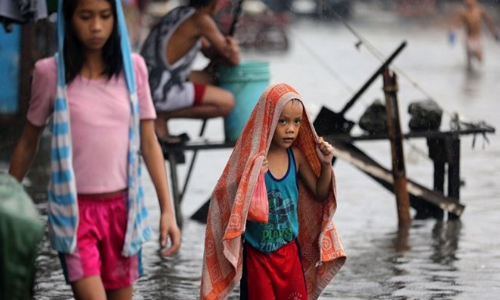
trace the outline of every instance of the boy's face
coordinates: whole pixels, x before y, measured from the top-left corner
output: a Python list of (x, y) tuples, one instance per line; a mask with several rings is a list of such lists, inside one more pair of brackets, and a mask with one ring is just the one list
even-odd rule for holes
[(283, 110), (278, 121), (272, 142), (273, 146), (288, 148), (292, 145), (298, 134), (300, 129), (303, 115), (303, 107), (302, 102), (296, 100), (292, 100), (285, 105)]

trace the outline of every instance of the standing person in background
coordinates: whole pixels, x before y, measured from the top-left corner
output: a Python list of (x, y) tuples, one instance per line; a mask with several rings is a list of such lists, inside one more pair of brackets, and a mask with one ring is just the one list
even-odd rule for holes
[[(48, 213), (51, 246), (58, 252), (66, 280), (70, 283), (76, 299), (132, 299), (134, 281), (142, 275), (141, 254), (142, 244), (151, 237), (152, 232), (147, 220), (148, 215), (140, 182), (141, 166), (138, 155), (140, 150), (156, 190), (160, 206), (160, 243), (163, 255), (171, 255), (179, 249), (181, 234), (175, 220), (162, 153), (154, 132), (155, 113), (148, 84), (146, 65), (140, 55), (131, 55), (120, 0), (61, 0), (58, 15), (59, 51), (56, 56), (40, 60), (35, 65), (32, 93), (26, 126), (12, 157), (9, 172), (21, 182), (37, 152), (39, 141), (48, 118), (52, 117), (51, 181), (48, 194), (49, 198)], [(172, 244), (167, 248), (167, 238)]]
[(455, 30), (461, 26), (463, 26), (465, 30), (465, 44), (467, 59), (467, 65), (468, 69), (472, 69), (472, 59), (476, 58), (479, 62), (483, 62), (483, 54), (481, 37), (482, 33), (482, 28), (481, 24), (483, 20), (496, 40), (496, 41), (500, 41), (500, 36), (492, 19), (486, 12), (482, 6), (475, 0), (464, 0), (464, 7), (458, 12), (453, 21), (453, 27), (450, 33), (449, 41), (453, 44), (456, 37)]
[(144, 58), (148, 67), (150, 88), (158, 117), (155, 122), (156, 133), (162, 142), (173, 144), (183, 142), (181, 138), (169, 135), (167, 120), (174, 118), (193, 118), (200, 119), (211, 118), (229, 115), (234, 105), (234, 97), (232, 93), (216, 86), (213, 74), (207, 70), (201, 71), (192, 71), (192, 66), (200, 50), (205, 56), (211, 60), (211, 66), (218, 64), (238, 65), (240, 61), (239, 48), (235, 39), (222, 34), (213, 19), (218, 7), (219, 0), (190, 0), (188, 6), (177, 7), (163, 17), (151, 31), (142, 48), (141, 54)]

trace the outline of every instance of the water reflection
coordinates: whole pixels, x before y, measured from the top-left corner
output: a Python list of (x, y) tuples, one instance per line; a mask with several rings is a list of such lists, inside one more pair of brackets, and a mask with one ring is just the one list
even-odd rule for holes
[(482, 75), (480, 70), (470, 69), (469, 69), (464, 72), (464, 82), (462, 85), (462, 89), (465, 96), (470, 99), (474, 99), (480, 91), (481, 85), (480, 86), (481, 77)]
[[(434, 251), (430, 258), (434, 263), (452, 266), (454, 262), (458, 260), (456, 253), (461, 234), (462, 224), (461, 220), (451, 220), (446, 222), (444, 221), (437, 221), (432, 231), (432, 235), (433, 245)], [(454, 271), (458, 270), (455, 267), (453, 270)]]
[(394, 254), (387, 256), (387, 261), (390, 265), (388, 269), (392, 270), (392, 276), (387, 283), (387, 287), (391, 289), (391, 299), (452, 299), (461, 293), (458, 281), (458, 269), (455, 264), (458, 259), (456, 255), (462, 227), (460, 220), (451, 221), (436, 221), (429, 236), (424, 233), (429, 231), (428, 224), (416, 223), (413, 227), (401, 227), (394, 233), (391, 242), (394, 250)]

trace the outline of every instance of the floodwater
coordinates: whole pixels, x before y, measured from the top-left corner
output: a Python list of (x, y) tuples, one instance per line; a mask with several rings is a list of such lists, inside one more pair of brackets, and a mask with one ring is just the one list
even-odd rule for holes
[[(472, 149), (473, 136), (462, 137), (461, 178), (465, 183), (461, 190), (461, 201), (467, 207), (459, 221), (414, 220), (410, 229), (398, 231), (395, 199), (393, 195), (349, 164), (338, 160), (335, 165), (338, 185), (338, 206), (336, 222), (348, 255), (348, 261), (319, 299), (497, 299), (500, 292), (500, 240), (498, 233), (500, 214), (500, 137), (489, 134), (489, 144), (479, 135)], [(395, 66), (412, 79), (411, 83), (399, 72), (399, 97), (403, 131), (407, 131), (408, 118), (407, 107), (411, 101), (427, 99), (419, 87), (436, 100), (445, 112), (442, 128), (447, 130), (450, 113), (457, 112), (472, 121), (484, 120), (500, 129), (497, 107), (500, 93), (500, 47), (489, 36), (484, 39), (485, 63), (473, 72), (466, 71), (462, 39), (453, 47), (447, 43), (447, 31), (439, 17), (405, 21), (391, 13), (371, 7), (358, 7), (352, 26), (386, 57), (405, 39), (409, 44), (395, 61)], [(363, 46), (355, 48), (357, 38), (340, 22), (314, 22), (310, 20), (295, 20), (290, 27), (291, 50), (286, 53), (244, 53), (243, 59), (269, 61), (272, 75), (271, 82), (288, 82), (302, 94), (313, 117), (322, 105), (339, 112), (345, 103), (379, 66), (379, 61)], [(145, 276), (136, 283), (134, 299), (197, 299), (199, 292), (205, 226), (188, 219), (209, 196), (230, 154), (230, 150), (213, 150), (199, 153), (190, 184), (182, 205), (184, 215), (183, 242), (180, 252), (174, 257), (163, 259), (158, 256), (157, 231), (154, 240), (146, 243), (144, 251)], [(64, 281), (56, 254), (44, 239), (37, 262), (36, 299), (71, 299), (71, 291)], [(432, 188), (432, 163), (425, 156), (427, 152), (425, 140), (414, 140), (404, 144), (408, 177)], [(378, 79), (347, 114), (347, 118), (357, 121), (366, 107), (376, 98), (383, 99), (382, 84)], [(386, 167), (390, 167), (390, 147), (387, 141), (358, 142), (358, 146)], [(159, 212), (151, 182), (147, 176), (144, 180), (152, 224), (156, 231)], [(170, 123), (174, 133), (188, 132), (192, 138), (197, 135), (201, 121), (180, 120)], [(212, 140), (223, 140), (222, 120), (210, 120), (206, 135)], [(179, 168), (181, 180), (185, 177), (187, 166)], [(46, 205), (42, 202), (38, 206), (43, 213)], [(238, 299), (236, 291), (230, 298)], [(32, 177), (31, 182), (39, 182)]]

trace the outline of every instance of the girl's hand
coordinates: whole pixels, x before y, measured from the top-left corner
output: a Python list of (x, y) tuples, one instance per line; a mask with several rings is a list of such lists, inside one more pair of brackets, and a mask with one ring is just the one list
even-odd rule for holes
[[(169, 256), (176, 253), (179, 249), (181, 244), (181, 233), (178, 227), (174, 217), (170, 214), (166, 213), (162, 213), (160, 220), (160, 244), (161, 248), (160, 253), (164, 256)], [(167, 248), (167, 239), (170, 238), (171, 243)]]
[(334, 154), (333, 156), (333, 151), (334, 149), (332, 145), (327, 142), (321, 137), (319, 137), (318, 142), (316, 149), (317, 155), (321, 163), (330, 165), (332, 161)]

